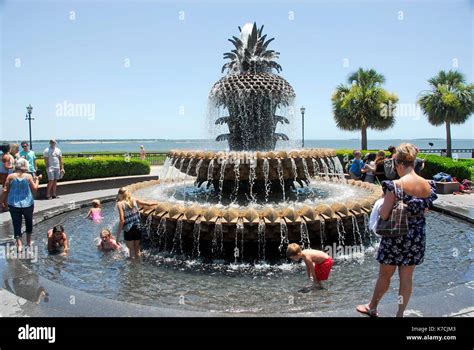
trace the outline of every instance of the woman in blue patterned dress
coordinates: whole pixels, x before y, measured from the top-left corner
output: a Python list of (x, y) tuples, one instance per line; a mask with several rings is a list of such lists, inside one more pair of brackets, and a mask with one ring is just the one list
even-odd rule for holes
[(425, 212), (432, 206), (432, 202), (437, 198), (434, 182), (425, 180), (414, 172), (414, 165), (418, 151), (414, 145), (408, 144), (402, 144), (397, 148), (397, 152), (394, 157), (399, 180), (389, 180), (381, 182), (384, 193), (384, 201), (379, 212), (380, 217), (385, 220), (389, 220), (393, 207), (400, 198), (407, 205), (408, 217), (408, 233), (402, 236), (394, 237), (382, 237), (376, 258), (380, 265), (379, 274), (371, 301), (366, 305), (357, 305), (356, 311), (371, 316), (377, 316), (377, 306), (389, 287), (391, 278), (398, 266), (400, 282), (399, 289), (397, 317), (402, 317), (411, 295), (413, 274), (415, 267), (423, 262), (425, 250)]

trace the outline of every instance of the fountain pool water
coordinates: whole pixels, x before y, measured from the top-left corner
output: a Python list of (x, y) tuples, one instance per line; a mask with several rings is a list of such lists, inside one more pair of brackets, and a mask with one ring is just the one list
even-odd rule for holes
[[(173, 256), (168, 253), (145, 248), (141, 263), (127, 260), (123, 252), (111, 253), (98, 253), (94, 242), (102, 227), (116, 228), (117, 218), (113, 205), (106, 203), (103, 210), (104, 220), (99, 226), (84, 219), (87, 209), (81, 209), (52, 218), (35, 226), (35, 237), (42, 237), (33, 242), (41, 247), (39, 263), (24, 263), (41, 276), (66, 286), (99, 296), (121, 301), (186, 310), (232, 313), (252, 313), (259, 314), (326, 311), (333, 311), (351, 309), (370, 295), (378, 272), (378, 265), (374, 258), (374, 247), (367, 247), (365, 253), (337, 257), (325, 290), (315, 290), (305, 294), (297, 292), (306, 282), (304, 266), (283, 259), (273, 265), (262, 263), (226, 264), (218, 260), (211, 264), (206, 264), (200, 259)], [(470, 251), (472, 247), (467, 236), (473, 234), (472, 226), (438, 213), (429, 213), (427, 219), (427, 245), (425, 262), (416, 269), (414, 279), (414, 296), (423, 296), (473, 280), (467, 274), (471, 264)], [(70, 239), (71, 252), (67, 258), (47, 255), (46, 247), (46, 231), (56, 223), (64, 223)], [(398, 284), (394, 281), (385, 300), (395, 303)], [(457, 249), (453, 258), (453, 247)]]

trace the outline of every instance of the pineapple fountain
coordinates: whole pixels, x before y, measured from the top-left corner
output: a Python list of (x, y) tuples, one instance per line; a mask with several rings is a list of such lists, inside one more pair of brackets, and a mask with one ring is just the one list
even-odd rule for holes
[(290, 84), (272, 71), (281, 72), (281, 66), (275, 61), (280, 54), (267, 48), (273, 38), (267, 40), (262, 27), (258, 29), (256, 24), (247, 23), (240, 29), (240, 38), (228, 39), (235, 47), (232, 51), (224, 54), (224, 59), (230, 60), (221, 68), (228, 73), (213, 85), (209, 95), (209, 101), (217, 115), (215, 125), (227, 125), (229, 133), (218, 135), (217, 141), (227, 141), (230, 151), (225, 152), (193, 151), (169, 151), (160, 180), (140, 183), (128, 186), (134, 196), (158, 201), (157, 206), (140, 208), (147, 230), (149, 243), (159, 249), (173, 254), (210, 259), (222, 259), (238, 261), (279, 259), (284, 253), (289, 242), (299, 242), (302, 246), (323, 249), (327, 244), (358, 245), (372, 239), (366, 225), (373, 203), (382, 195), (379, 186), (345, 179), (342, 166), (333, 149), (275, 150), (276, 141), (289, 139), (286, 135), (276, 132), (277, 124), (289, 124), (289, 119), (284, 116), (285, 109), (291, 106), (295, 93)]

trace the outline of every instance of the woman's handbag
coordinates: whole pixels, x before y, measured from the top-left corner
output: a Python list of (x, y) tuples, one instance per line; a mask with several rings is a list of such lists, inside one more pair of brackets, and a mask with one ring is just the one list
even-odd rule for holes
[(403, 188), (402, 183), (400, 180), (401, 195), (401, 199), (398, 198), (396, 192), (396, 186), (394, 182), (396, 200), (397, 200), (392, 210), (390, 220), (384, 220), (379, 216), (376, 226), (376, 233), (383, 237), (396, 237), (403, 236), (407, 234), (409, 230), (408, 225), (408, 214), (407, 205), (403, 203)]

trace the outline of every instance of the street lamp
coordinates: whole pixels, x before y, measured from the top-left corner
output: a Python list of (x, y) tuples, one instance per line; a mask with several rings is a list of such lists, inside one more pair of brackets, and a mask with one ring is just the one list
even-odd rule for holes
[(25, 120), (28, 120), (29, 122), (29, 138), (30, 150), (33, 150), (32, 143), (32, 137), (31, 124), (31, 120), (35, 120), (31, 116), (33, 108), (30, 103), (26, 108), (27, 110), (27, 114)]
[(300, 109), (300, 110), (302, 117), (302, 148), (304, 148), (304, 121), (305, 107), (302, 106)]

